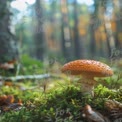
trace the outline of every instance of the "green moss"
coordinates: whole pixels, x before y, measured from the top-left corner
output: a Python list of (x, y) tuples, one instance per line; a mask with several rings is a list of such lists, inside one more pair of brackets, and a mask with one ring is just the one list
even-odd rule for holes
[(105, 111), (104, 104), (105, 100), (110, 99), (114, 99), (120, 102), (122, 102), (122, 89), (116, 90), (116, 91), (109, 89), (102, 85), (98, 85), (95, 89), (95, 94), (94, 98), (91, 97), (87, 95), (84, 96), (80, 91), (80, 88), (77, 87), (73, 85), (67, 85), (62, 87), (59, 85), (58, 87), (51, 89), (45, 92), (45, 93), (40, 90), (42, 89), (26, 90), (22, 91), (20, 88), (8, 87), (2, 87), (1, 90), (1, 94), (12, 94), (16, 97), (14, 98), (21, 98), (23, 102), (23, 106), (22, 107), (19, 111), (15, 111), (13, 110), (9, 112), (6, 112), (0, 115), (1, 116), (0, 121), (1, 122), (36, 122), (53, 122), (57, 120), (60, 122), (60, 121), (64, 120), (67, 122), (73, 122), (83, 120), (85, 121), (83, 117), (82, 116), (82, 112), (81, 112), (84, 106), (87, 104), (91, 105), (94, 109), (102, 111)]

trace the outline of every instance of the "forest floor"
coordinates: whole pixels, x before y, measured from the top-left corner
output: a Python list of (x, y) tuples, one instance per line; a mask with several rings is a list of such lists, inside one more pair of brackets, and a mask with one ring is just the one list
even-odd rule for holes
[[(1, 82), (0, 91), (0, 122), (121, 122), (122, 120), (122, 75), (120, 69), (116, 68), (115, 73), (115, 75), (111, 78), (107, 78), (97, 79), (98, 82), (94, 90), (94, 97), (93, 97), (89, 95), (83, 95), (80, 90), (80, 86), (77, 82), (78, 78), (70, 78), (61, 73), (55, 74), (57, 73), (53, 70), (49, 72), (53, 74), (55, 73), (54, 77), (43, 79), (33, 80), (11, 81), (7, 81)], [(120, 73), (118, 75), (118, 69)]]

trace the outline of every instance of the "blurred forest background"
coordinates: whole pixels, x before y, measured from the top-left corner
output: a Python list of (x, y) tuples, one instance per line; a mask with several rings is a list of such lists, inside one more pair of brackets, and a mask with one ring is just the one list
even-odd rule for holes
[(120, 59), (122, 56), (122, 4), (121, 0), (61, 0), (0, 0), (0, 58), (0, 62), (11, 61), (17, 59), (21, 60), (22, 56), (27, 55), (31, 57), (47, 63), (52, 64), (56, 61), (64, 63), (72, 60), (79, 59), (95, 59), (99, 60), (106, 59)]
[[(0, 0), (0, 122), (84, 122), (88, 121), (105, 122), (122, 122), (122, 48), (122, 0)], [(105, 78), (97, 78), (93, 79), (92, 75), (87, 75), (84, 71), (82, 76), (75, 77), (68, 75), (71, 72), (61, 73), (61, 67), (68, 62), (77, 59), (92, 59), (100, 61), (109, 65), (115, 74), (111, 77)], [(94, 95), (90, 96), (85, 95), (81, 86), (83, 86), (85, 90), (94, 89)], [(107, 70), (102, 71), (103, 77)], [(92, 74), (98, 74), (97, 71)], [(112, 74), (111, 71), (108, 75)]]

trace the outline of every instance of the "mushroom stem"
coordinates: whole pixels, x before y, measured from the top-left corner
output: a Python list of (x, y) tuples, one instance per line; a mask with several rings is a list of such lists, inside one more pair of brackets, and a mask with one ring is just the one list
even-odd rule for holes
[(94, 90), (93, 92), (94, 86), (95, 85), (91, 85), (86, 83), (82, 83), (81, 88), (81, 92), (84, 94), (91, 94), (89, 95), (94, 96)]
[(94, 91), (94, 86), (96, 83), (96, 82), (93, 77), (86, 77), (86, 76), (82, 78), (77, 82), (80, 82), (81, 84), (81, 92), (84, 94), (89, 94), (93, 96), (94, 96), (94, 92), (93, 89)]

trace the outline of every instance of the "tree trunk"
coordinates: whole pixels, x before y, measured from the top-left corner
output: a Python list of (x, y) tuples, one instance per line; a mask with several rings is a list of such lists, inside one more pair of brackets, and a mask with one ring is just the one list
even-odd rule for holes
[[(112, 50), (115, 46), (115, 40), (112, 32), (111, 25), (109, 18), (105, 15), (103, 16), (104, 18), (103, 17), (104, 21), (103, 19), (104, 23), (104, 28), (107, 38), (106, 37), (107, 41), (108, 55), (108, 59), (111, 55)], [(107, 3), (103, 6), (104, 11), (103, 9), (103, 13), (107, 12), (106, 11), (106, 7)], [(104, 3), (105, 3), (105, 0), (101, 1)]]
[[(90, 23), (89, 29), (90, 33), (89, 31), (90, 35), (90, 38), (91, 36), (90, 41), (90, 52), (91, 56), (90, 57), (94, 59), (94, 58), (96, 54), (96, 46), (95, 35), (94, 30), (95, 32), (94, 27), (94, 23)], [(94, 21), (92, 19), (94, 18), (91, 18), (95, 15), (93, 14), (91, 14), (90, 18), (90, 22)]]
[(36, 21), (35, 19), (36, 24), (35, 33), (35, 44), (36, 48), (35, 46), (35, 52), (36, 58), (43, 61), (44, 55), (44, 45), (45, 47), (44, 42), (44, 30), (43, 23), (44, 25), (43, 21), (44, 22), (43, 12), (43, 8), (42, 7), (43, 1), (42, 0), (40, 1), (41, 0), (36, 0), (35, 5)]
[(70, 34), (71, 29), (70, 31), (69, 21), (68, 14), (67, 2), (64, 0), (62, 0), (61, 3), (61, 9), (62, 19), (61, 30), (62, 36), (62, 40), (61, 45), (62, 43), (62, 49), (63, 55), (66, 60), (67, 61), (71, 60), (73, 58), (73, 54), (71, 53), (73, 53), (72, 48), (71, 33)]
[(81, 48), (82, 48), (80, 44), (79, 37), (78, 25), (78, 21), (77, 10), (77, 0), (74, 0), (74, 5), (73, 3), (74, 7), (74, 48), (75, 56), (77, 59), (81, 58)]
[(10, 27), (9, 29), (10, 25), (10, 19), (11, 13), (10, 13), (8, 8), (10, 8), (8, 0), (0, 0), (0, 63), (2, 63), (10, 61), (17, 59), (18, 54), (17, 47), (17, 43), (14, 36), (11, 32)]
[[(121, 4), (122, 1), (121, 0), (118, 0), (114, 1), (114, 7), (115, 11), (118, 9), (118, 14), (116, 11), (115, 13), (116, 17), (116, 21), (117, 29), (115, 34), (116, 36), (115, 35), (116, 38), (115, 43), (116, 47), (118, 50), (122, 50), (122, 13), (121, 15), (122, 11), (122, 2)], [(118, 1), (118, 6), (117, 4)]]

